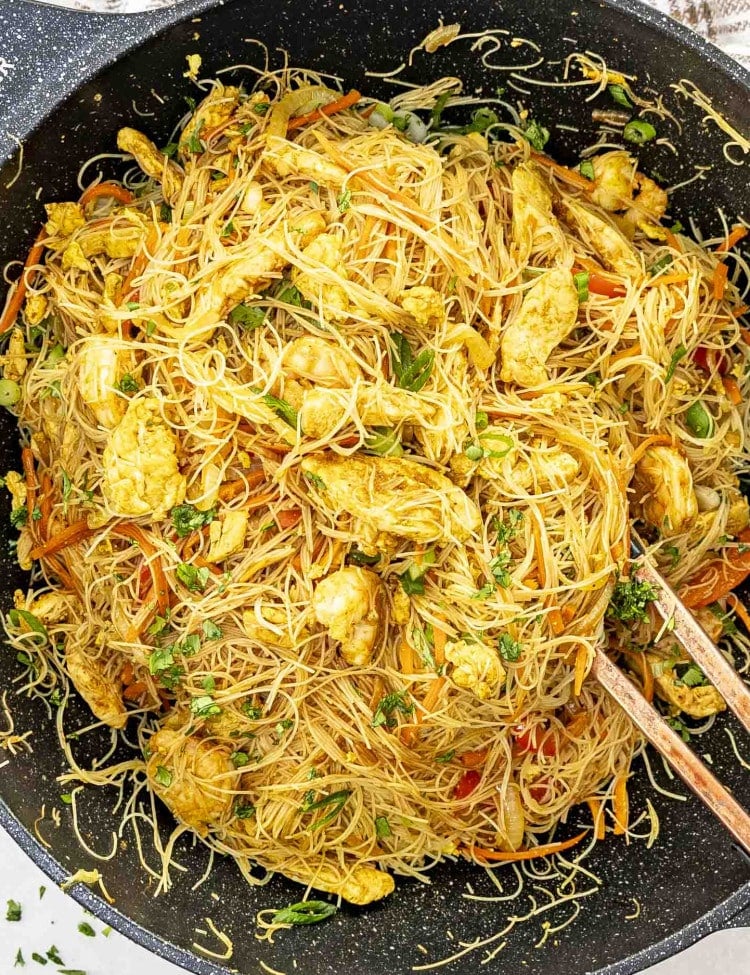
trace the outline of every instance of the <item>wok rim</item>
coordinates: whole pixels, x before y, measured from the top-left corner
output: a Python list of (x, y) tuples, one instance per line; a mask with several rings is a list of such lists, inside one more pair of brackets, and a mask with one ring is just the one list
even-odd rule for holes
[[(135, 29), (116, 52), (100, 58), (95, 51), (99, 34), (79, 52), (79, 63), (87, 63), (87, 68), (61, 80), (59, 96), (40, 117), (33, 109), (26, 116), (31, 121), (23, 135), (31, 134), (60, 109), (60, 105), (76, 90), (112, 65), (179, 23), (196, 14), (228, 5), (226, 0), (182, 0), (174, 6), (147, 13), (116, 15)], [(680, 22), (638, 0), (599, 0), (602, 20), (611, 9), (635, 22), (643, 32), (690, 49), (710, 68), (716, 70), (746, 91), (750, 106), (750, 71), (707, 39)], [(677, 954), (710, 934), (733, 926), (732, 922), (750, 906), (750, 881), (746, 881), (737, 891), (695, 920), (654, 943), (629, 956), (589, 971), (587, 975), (631, 975)], [(216, 963), (174, 943), (146, 928), (119, 911), (83, 882), (74, 885), (67, 893), (86, 910), (142, 948), (196, 975), (228, 975), (238, 969)], [(50, 851), (46, 849), (20, 821), (0, 795), (0, 826), (26, 855), (58, 886), (68, 877), (68, 872)], [(16, 104), (20, 113), (35, 105), (32, 89)], [(102, 33), (106, 33), (116, 21), (114, 16), (95, 14), (102, 21)], [(46, 11), (60, 9), (39, 5), (40, 20)], [(92, 17), (89, 13), (69, 12), (71, 17)], [(750, 125), (750, 107), (746, 117)]]

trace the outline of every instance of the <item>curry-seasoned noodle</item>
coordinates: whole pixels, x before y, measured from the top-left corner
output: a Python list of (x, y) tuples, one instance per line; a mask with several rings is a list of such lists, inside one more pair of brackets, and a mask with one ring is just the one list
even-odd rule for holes
[(361, 905), (389, 895), (396, 876), (420, 877), (445, 856), (464, 856), (481, 865), (531, 858), (630, 830), (626, 784), (640, 739), (627, 717), (588, 674), (598, 645), (605, 644), (674, 722), (712, 717), (725, 703), (649, 614), (654, 590), (629, 578), (630, 525), (634, 522), (662, 570), (716, 636), (733, 629), (734, 587), (747, 573), (748, 505), (740, 491), (748, 395), (739, 293), (727, 254), (744, 230), (699, 245), (665, 217), (669, 199), (626, 148), (597, 150), (577, 169), (556, 164), (544, 152), (544, 128), (481, 107), (466, 124), (455, 79), (404, 92), (387, 105), (335, 89), (309, 72), (283, 69), (244, 89), (216, 81), (164, 151), (134, 127), (120, 130), (117, 147), (135, 161), (123, 182), (94, 181), (77, 202), (48, 202), (45, 226), (6, 307), (3, 400), (19, 416), (24, 472), (7, 474), (20, 561), (33, 578), (6, 621), (11, 643), (31, 661), (28, 686), (62, 708), (68, 677), (99, 722), (139, 738), (132, 760), (94, 770), (79, 768), (58, 722), (75, 781), (93, 784), (145, 782), (185, 829), (236, 861), (251, 883), (266, 869)]

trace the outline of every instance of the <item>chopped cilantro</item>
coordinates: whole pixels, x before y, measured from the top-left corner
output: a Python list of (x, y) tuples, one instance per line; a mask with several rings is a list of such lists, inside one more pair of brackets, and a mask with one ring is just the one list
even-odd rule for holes
[(453, 760), (456, 754), (456, 749), (451, 749), (435, 757), (435, 761), (442, 764), (446, 764)]
[(625, 623), (641, 622), (647, 618), (649, 604), (658, 598), (658, 592), (650, 583), (633, 579), (617, 581), (606, 613), (607, 617)]
[(176, 577), (191, 592), (204, 591), (209, 577), (209, 569), (206, 567), (198, 567), (185, 563), (180, 563), (176, 570)]
[(351, 203), (351, 190), (347, 189), (341, 193), (337, 199), (337, 206), (340, 213), (343, 213), (350, 209)]
[(116, 385), (117, 389), (125, 394), (137, 392), (140, 388), (136, 379), (131, 374), (128, 373), (124, 374)]
[(206, 620), (203, 624), (203, 631), (204, 637), (208, 640), (218, 639), (222, 637), (222, 631), (212, 620)]
[(391, 336), (391, 364), (397, 385), (402, 388), (415, 392), (420, 391), (428, 381), (434, 365), (435, 353), (431, 350), (423, 350), (415, 357), (408, 341), (402, 333), (394, 332)]
[(594, 181), (595, 173), (593, 163), (589, 158), (581, 162), (579, 166), (579, 171), (586, 179)]
[(253, 330), (261, 326), (265, 323), (267, 314), (266, 310), (257, 305), (248, 305), (241, 302), (231, 310), (228, 317), (229, 323), (236, 326), (240, 326), (247, 330)]
[(293, 904), (276, 912), (271, 919), (273, 924), (305, 925), (318, 923), (332, 917), (337, 911), (337, 906), (326, 902), (317, 900), (310, 900)]
[(173, 507), (170, 513), (173, 527), (179, 537), (184, 537), (213, 521), (216, 516), (216, 507), (205, 510), (201, 510), (188, 503)]
[(21, 904), (14, 900), (10, 899), (7, 902), (6, 920), (12, 922), (20, 921), (22, 917), (22, 908)]
[(633, 106), (629, 99), (623, 86), (618, 84), (609, 84), (607, 90), (615, 103), (630, 110)]
[(82, 934), (88, 937), (95, 937), (96, 932), (92, 926), (86, 922), (81, 922), (78, 926), (78, 931)]
[(498, 651), (503, 660), (511, 662), (517, 661), (520, 657), (523, 648), (520, 642), (516, 641), (507, 633), (503, 633), (498, 640)]
[(549, 130), (532, 119), (528, 119), (523, 126), (523, 135), (535, 150), (539, 152), (543, 151), (550, 137)]
[(405, 699), (406, 692), (402, 691), (388, 693), (381, 699), (376, 708), (371, 723), (371, 727), (375, 728), (384, 725), (389, 728), (394, 727), (396, 723), (395, 718), (392, 716), (397, 712), (407, 716), (413, 713), (414, 708), (413, 704), (408, 703)]
[(167, 788), (172, 784), (173, 778), (172, 772), (164, 766), (158, 765), (155, 772), (154, 777), (155, 782), (162, 787)]
[(392, 835), (392, 832), (388, 818), (385, 816), (379, 816), (375, 818), (375, 827), (377, 839), (381, 839), (386, 838)]

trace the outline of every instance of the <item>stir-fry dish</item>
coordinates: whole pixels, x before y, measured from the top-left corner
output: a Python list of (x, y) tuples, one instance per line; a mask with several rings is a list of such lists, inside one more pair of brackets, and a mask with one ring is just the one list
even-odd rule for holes
[(393, 892), (395, 875), (420, 876), (447, 855), (486, 864), (541, 856), (630, 829), (627, 781), (640, 738), (628, 718), (589, 675), (596, 647), (605, 646), (676, 725), (719, 713), (725, 704), (648, 608), (657, 593), (630, 575), (632, 525), (663, 572), (717, 639), (743, 609), (731, 591), (750, 572), (749, 511), (738, 480), (746, 466), (747, 339), (730, 251), (746, 232), (742, 226), (699, 244), (667, 215), (668, 197), (626, 147), (596, 151), (571, 168), (545, 155), (546, 130), (527, 116), (518, 126), (485, 107), (461, 117), (445, 84), (407, 90), (388, 104), (332, 89), (307, 71), (264, 73), (252, 91), (215, 82), (164, 149), (134, 127), (119, 130), (117, 148), (135, 161), (121, 182), (91, 182), (77, 201), (46, 203), (47, 220), (0, 320), (7, 339), (0, 397), (18, 416), (24, 470), (7, 472), (19, 562), (33, 577), (5, 623), (12, 643), (33, 667), (31, 684), (60, 706), (70, 680), (97, 720), (140, 743), (129, 762), (75, 773), (82, 782), (144, 781), (185, 829), (236, 861), (250, 883), (271, 871), (362, 905)]

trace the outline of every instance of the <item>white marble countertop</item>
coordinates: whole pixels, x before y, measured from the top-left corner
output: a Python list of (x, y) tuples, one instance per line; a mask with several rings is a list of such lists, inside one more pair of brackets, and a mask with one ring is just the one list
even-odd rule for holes
[[(84, 912), (76, 902), (56, 887), (0, 828), (0, 975), (56, 975), (60, 970), (69, 969), (89, 975), (179, 975), (183, 970), (151, 954), (114, 931), (105, 934), (102, 923)], [(716, 933), (677, 956), (647, 970), (648, 975), (705, 975), (709, 972), (719, 972), (723, 975), (747, 975), (750, 952), (750, 927)], [(44, 955), (53, 945), (65, 965), (47, 964), (44, 968), (32, 959), (32, 952)], [(22, 919), (18, 922), (7, 922), (6, 903), (9, 898), (22, 905)], [(80, 933), (78, 925), (87, 923), (96, 935)], [(26, 966), (14, 966), (19, 948)]]

